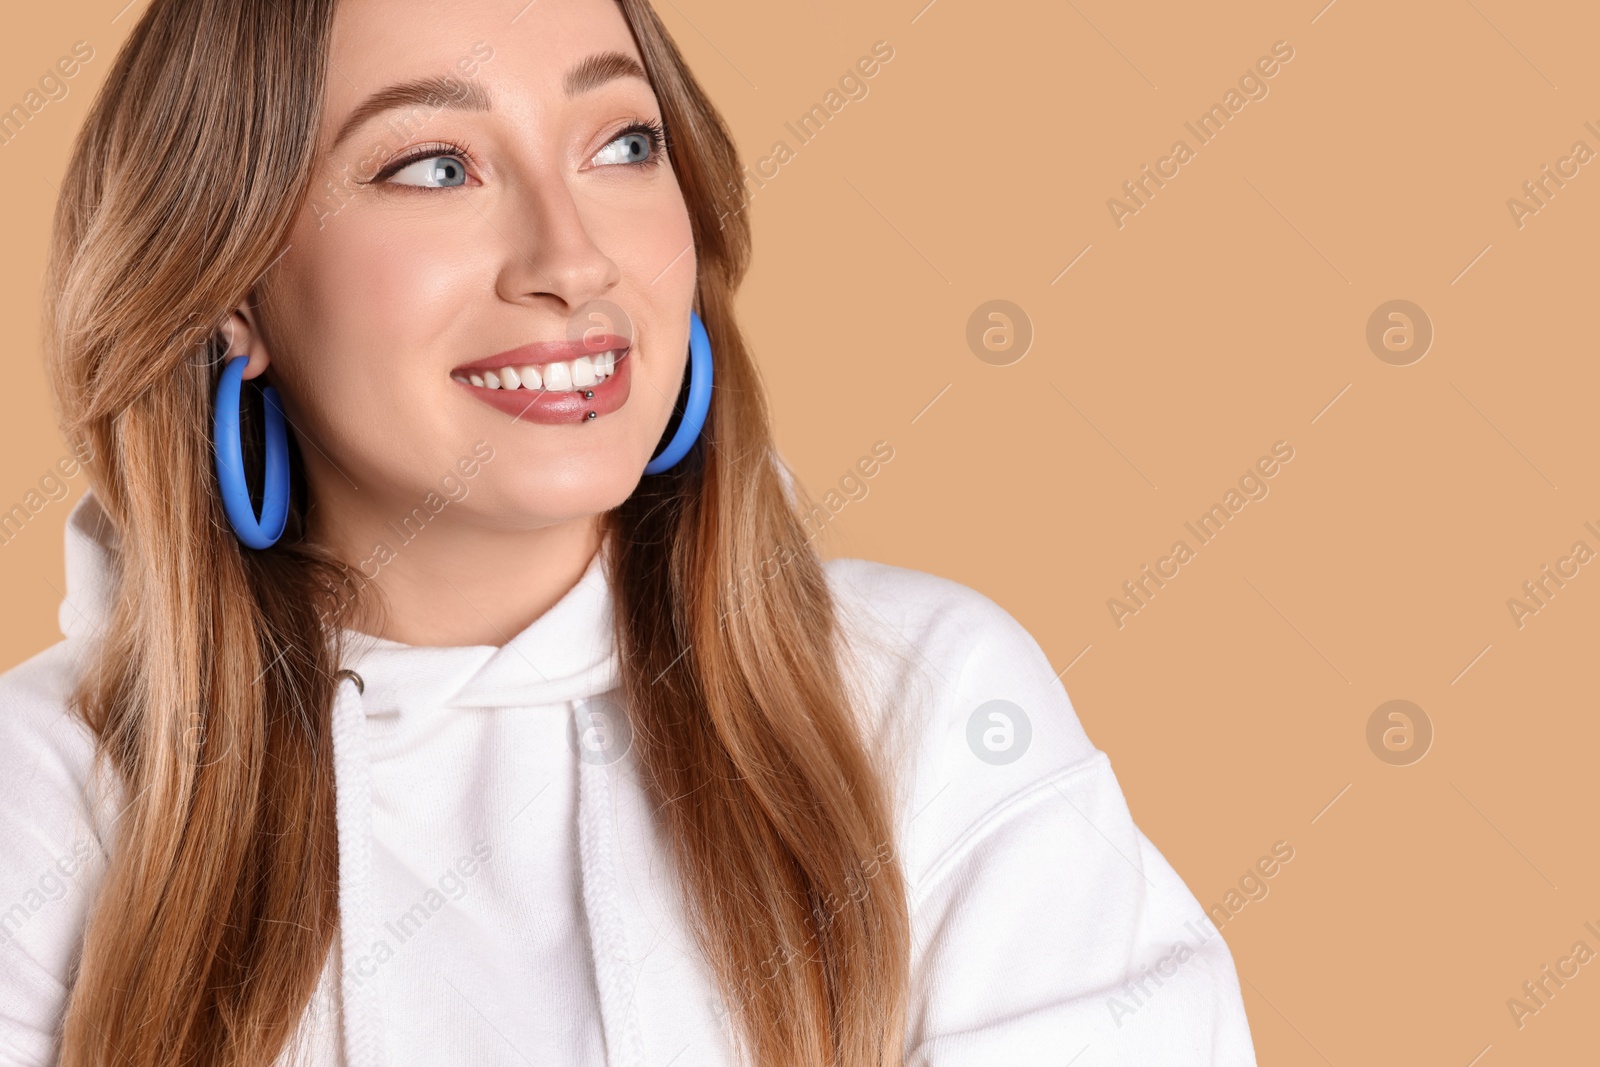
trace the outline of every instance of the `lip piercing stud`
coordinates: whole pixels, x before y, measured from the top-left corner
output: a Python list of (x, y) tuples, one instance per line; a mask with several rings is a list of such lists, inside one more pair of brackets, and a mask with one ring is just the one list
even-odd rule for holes
[(596, 418), (596, 412), (592, 410), (587, 413), (586, 418), (591, 420)]
[(584, 394), (586, 398), (593, 398), (594, 394), (592, 390), (585, 390)]

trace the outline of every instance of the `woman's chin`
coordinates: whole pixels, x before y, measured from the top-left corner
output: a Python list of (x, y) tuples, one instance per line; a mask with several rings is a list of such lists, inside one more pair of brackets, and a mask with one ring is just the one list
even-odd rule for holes
[(551, 473), (510, 475), (503, 469), (494, 473), (502, 476), (474, 488), (473, 510), (479, 512), (486, 521), (512, 528), (539, 528), (598, 515), (616, 508), (628, 499), (638, 486), (642, 464), (605, 465), (576, 462), (555, 477)]

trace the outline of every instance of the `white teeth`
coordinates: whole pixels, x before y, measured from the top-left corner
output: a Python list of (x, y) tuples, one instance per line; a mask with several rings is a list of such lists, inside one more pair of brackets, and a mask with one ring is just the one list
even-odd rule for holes
[(552, 362), (544, 365), (544, 386), (547, 391), (567, 391), (573, 388), (573, 377), (571, 364), (566, 362)]
[(465, 374), (452, 374), (453, 380), (466, 381), (480, 388), (555, 392), (574, 391), (592, 387), (614, 374), (618, 352), (614, 350), (594, 355), (583, 355), (572, 360), (487, 370)]
[(469, 378), (463, 375), (456, 374), (452, 375), (452, 380), (463, 383), (469, 383)]

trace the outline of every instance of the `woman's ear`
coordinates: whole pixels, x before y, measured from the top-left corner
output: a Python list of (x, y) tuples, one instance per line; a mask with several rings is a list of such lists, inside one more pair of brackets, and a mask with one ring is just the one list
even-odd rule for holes
[(218, 334), (226, 343), (225, 363), (240, 355), (249, 357), (242, 376), (246, 380), (253, 379), (265, 372), (270, 365), (271, 360), (256, 322), (254, 309), (248, 304), (240, 304), (218, 324)]

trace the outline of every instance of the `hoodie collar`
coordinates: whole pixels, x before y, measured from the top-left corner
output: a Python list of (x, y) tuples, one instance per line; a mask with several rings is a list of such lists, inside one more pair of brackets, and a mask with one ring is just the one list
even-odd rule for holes
[(360, 674), (364, 683), (363, 702), (370, 714), (443, 708), (551, 705), (586, 699), (608, 691), (620, 684), (620, 667), (612, 627), (612, 600), (605, 567), (606, 548), (596, 552), (577, 582), (560, 600), (502, 646), (413, 646), (347, 629), (343, 667)]

